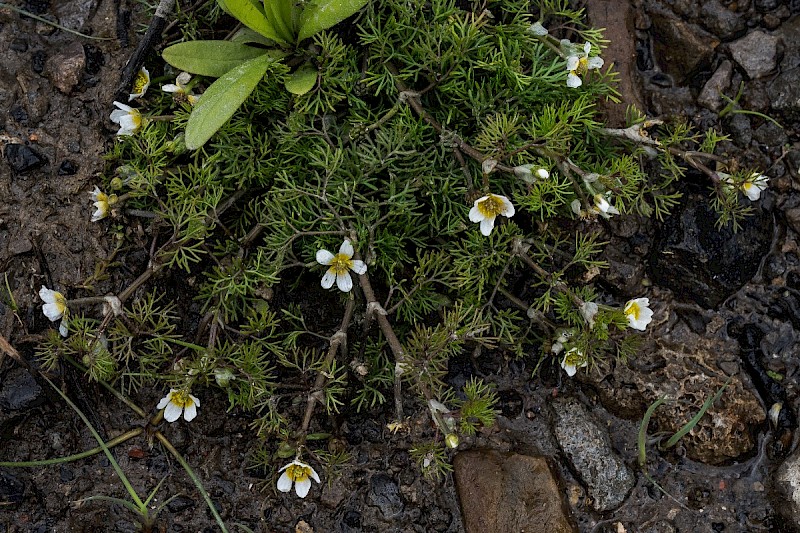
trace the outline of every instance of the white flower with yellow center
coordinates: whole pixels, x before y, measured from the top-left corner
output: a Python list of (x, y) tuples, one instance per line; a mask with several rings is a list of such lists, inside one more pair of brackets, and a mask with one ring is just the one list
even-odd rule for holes
[(115, 123), (119, 124), (120, 128), (116, 135), (131, 135), (140, 129), (143, 123), (143, 119), (140, 112), (136, 109), (116, 101), (112, 104), (119, 109), (113, 110), (110, 119)]
[(277, 482), (277, 487), (280, 492), (289, 492), (294, 484), (296, 495), (304, 499), (312, 487), (311, 478), (320, 484), (320, 478), (311, 466), (295, 459), (289, 464), (280, 469), (279, 472), (283, 472)]
[(316, 261), (320, 264), (325, 265), (329, 267), (322, 279), (321, 284), (323, 288), (328, 289), (332, 287), (335, 281), (339, 289), (343, 292), (348, 292), (352, 289), (353, 285), (352, 279), (349, 272), (351, 270), (360, 275), (366, 273), (367, 267), (363, 261), (359, 260), (353, 260), (354, 250), (350, 241), (345, 239), (340, 248), (338, 254), (334, 254), (325, 249), (319, 250), (316, 254)]
[(165, 409), (164, 414), (164, 419), (171, 423), (177, 420), (183, 414), (184, 419), (189, 422), (197, 416), (197, 409), (200, 405), (199, 399), (191, 394), (186, 390), (170, 389), (170, 392), (157, 404), (157, 409)]
[(592, 57), (588, 57), (591, 50), (591, 44), (587, 42), (584, 45), (582, 54), (576, 51), (567, 57), (566, 69), (569, 73), (567, 79), (567, 86), (571, 88), (576, 88), (582, 86), (582, 81), (581, 76), (585, 75), (590, 69), (600, 69), (604, 63), (603, 59), (598, 56)]
[(649, 323), (652, 321), (653, 312), (649, 307), (649, 298), (637, 298), (627, 302), (624, 308), (624, 313), (628, 320), (630, 327), (637, 330), (644, 331)]
[(91, 218), (92, 223), (107, 217), (110, 211), (110, 206), (111, 206), (117, 203), (118, 199), (116, 194), (108, 195), (100, 190), (96, 185), (92, 193), (93, 204), (96, 209)]
[(179, 103), (187, 102), (193, 106), (198, 102), (199, 97), (192, 94), (190, 90), (186, 89), (188, 84), (191, 79), (191, 75), (187, 72), (183, 72), (177, 76), (175, 84), (169, 84), (162, 86), (162, 90), (173, 94), (174, 100)]
[(469, 220), (475, 223), (480, 223), (480, 231), (485, 236), (489, 236), (494, 228), (495, 218), (500, 215), (510, 218), (515, 214), (515, 208), (506, 196), (498, 195), (491, 194), (491, 193), (476, 200), (469, 213)]
[(150, 76), (148, 70), (144, 67), (142, 67), (134, 79), (132, 88), (133, 92), (129, 94), (129, 102), (135, 99), (143, 97), (150, 85)]
[(59, 332), (61, 336), (66, 337), (68, 333), (67, 320), (66, 315), (68, 311), (66, 298), (60, 292), (49, 289), (43, 285), (39, 292), (40, 299), (45, 302), (42, 308), (44, 314), (52, 323), (60, 319)]
[(610, 204), (608, 200), (605, 195), (599, 193), (594, 195), (593, 199), (594, 201), (594, 205), (593, 210), (598, 214), (605, 218), (609, 218), (612, 215), (619, 215), (620, 213), (617, 208)]
[(582, 368), (588, 366), (588, 361), (586, 357), (576, 346), (567, 351), (561, 363), (562, 369), (571, 377), (575, 375), (578, 368)]
[(764, 175), (756, 173), (752, 173), (750, 177), (741, 184), (741, 190), (751, 201), (755, 201), (759, 200), (762, 191), (764, 191), (768, 186), (768, 177)]

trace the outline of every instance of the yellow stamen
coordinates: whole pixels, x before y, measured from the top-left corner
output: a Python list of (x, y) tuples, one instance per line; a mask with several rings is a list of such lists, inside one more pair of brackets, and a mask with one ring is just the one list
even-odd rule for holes
[(353, 260), (344, 254), (339, 253), (334, 256), (331, 262), (329, 267), (329, 271), (337, 275), (346, 274), (349, 270), (353, 268)]
[(181, 408), (185, 408), (192, 405), (194, 403), (187, 391), (177, 391), (172, 393), (170, 398), (170, 402)]
[(133, 83), (133, 94), (142, 94), (144, 87), (149, 81), (148, 77), (142, 70), (136, 76)]
[(634, 320), (638, 321), (641, 313), (641, 309), (637, 302), (630, 302), (625, 308), (624, 312), (626, 316), (632, 316)]
[(296, 482), (300, 481), (300, 482), (304, 481), (308, 479), (310, 474), (310, 469), (311, 468), (299, 465), (293, 464), (287, 468), (286, 472), (288, 476), (292, 481)]
[(585, 361), (584, 355), (576, 351), (572, 351), (565, 356), (565, 364), (569, 366), (574, 366), (576, 367), (582, 365)]
[(483, 217), (488, 218), (494, 218), (503, 211), (504, 205), (501, 198), (493, 194), (489, 194), (486, 199), (478, 203), (478, 210)]

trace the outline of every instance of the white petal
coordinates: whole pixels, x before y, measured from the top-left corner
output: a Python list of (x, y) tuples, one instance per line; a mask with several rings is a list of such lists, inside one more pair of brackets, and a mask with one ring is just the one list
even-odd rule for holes
[(495, 221), (495, 216), (490, 218), (485, 218), (481, 221), (480, 225), (480, 229), (481, 233), (485, 236), (489, 236), (493, 229)]
[(128, 112), (129, 112), (134, 108), (131, 108), (131, 107), (114, 100), (113, 105), (122, 110)]
[(187, 405), (184, 409), (183, 413), (184, 419), (188, 422), (192, 421), (197, 415), (197, 409), (196, 405), (192, 404), (191, 405)]
[[(293, 483), (287, 472), (284, 472), (279, 478), (277, 482), (277, 489), (282, 492), (289, 492), (291, 489)], [(285, 470), (289, 465), (288, 465), (283, 468)]]
[(564, 369), (568, 375), (568, 376), (573, 377), (576, 373), (577, 369), (575, 365), (567, 364), (565, 359), (561, 364), (562, 369)]
[(68, 325), (66, 320), (62, 319), (59, 326), (59, 332), (62, 337), (67, 337), (68, 335)]
[(198, 407), (200, 406), (200, 402), (198, 398), (196, 396), (189, 394), (190, 399), (194, 402), (194, 405)]
[(184, 86), (190, 82), (191, 78), (191, 74), (187, 72), (182, 72), (177, 76), (176, 81), (176, 83), (180, 86)]
[(166, 407), (169, 404), (171, 396), (171, 393), (170, 393), (159, 401), (156, 408), (158, 409), (162, 409)]
[(549, 171), (543, 168), (541, 168), (536, 171), (537, 176), (541, 179), (547, 179), (551, 176), (550, 175)]
[(306, 479), (295, 482), (295, 489), (297, 496), (301, 498), (305, 498), (311, 488), (312, 484), (310, 479), (306, 478)]
[(567, 77), (567, 86), (571, 88), (576, 88), (581, 86), (582, 82), (581, 78), (570, 72)]
[(348, 272), (341, 274), (337, 275), (336, 279), (337, 287), (343, 292), (350, 292), (353, 286), (352, 278)]
[(318, 483), (320, 483), (320, 479), (318, 475), (314, 469), (307, 465), (310, 470), (310, 477), (316, 481)]
[(584, 44), (583, 51), (584, 49), (584, 54), (588, 55), (590, 53), (591, 49), (591, 43), (587, 42)]
[(325, 289), (330, 289), (333, 285), (336, 280), (336, 273), (329, 269), (322, 278), (321, 282), (321, 286)]
[(118, 110), (114, 110), (110, 116), (110, 119), (114, 122), (119, 124), (120, 120), (124, 117), (129, 115), (129, 113), (124, 111)]
[(182, 88), (174, 84), (168, 84), (163, 86), (162, 87), (162, 91), (172, 93), (178, 92), (182, 92), (183, 90)]
[(51, 321), (55, 321), (60, 319), (63, 315), (63, 308), (57, 303), (48, 303), (42, 306), (42, 310), (45, 316)]
[(480, 211), (477, 204), (488, 197), (484, 196), (476, 201), (474, 206), (470, 209), (469, 216), (470, 221), (476, 223), (481, 222), (485, 217)]
[(339, 253), (345, 256), (349, 259), (354, 255), (354, 251), (353, 247), (351, 243), (348, 239), (345, 239), (341, 246), (340, 245)]
[(515, 208), (511, 202), (507, 197), (503, 196), (497, 196), (501, 199), (502, 205), (501, 209), (500, 214), (509, 218), (514, 216), (515, 212)]
[(170, 401), (166, 406), (164, 413), (164, 419), (171, 423), (177, 420), (182, 415), (183, 409)]
[(102, 192), (99, 188), (96, 184), (93, 191), (91, 191), (92, 199), (93, 201), (97, 201), (98, 199), (98, 195), (102, 194)]
[(579, 64), (579, 58), (576, 56), (570, 56), (567, 58), (566, 69), (566, 70), (570, 71), (574, 71), (578, 68)]
[(334, 254), (325, 249), (321, 249), (316, 252), (316, 260), (319, 264), (326, 265), (330, 265), (334, 258)]
[(43, 285), (42, 286), (39, 292), (39, 297), (46, 303), (54, 303), (56, 300), (56, 291), (50, 289)]
[(587, 68), (590, 69), (598, 69), (602, 68), (604, 64), (604, 60), (600, 57), (598, 56), (594, 56), (596, 57), (589, 58), (587, 64)]
[(367, 266), (363, 261), (359, 260), (354, 260), (353, 263), (352, 270), (357, 274), (362, 275), (360, 274), (365, 274), (367, 270)]

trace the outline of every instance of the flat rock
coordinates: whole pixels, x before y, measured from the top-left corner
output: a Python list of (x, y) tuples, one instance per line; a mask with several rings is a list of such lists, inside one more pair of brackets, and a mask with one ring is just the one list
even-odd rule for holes
[(733, 66), (731, 62), (726, 60), (722, 62), (700, 92), (697, 100), (699, 104), (713, 111), (718, 111), (722, 108), (724, 103), (721, 94), (730, 86), (733, 70)]
[(707, 308), (716, 307), (740, 288), (755, 275), (762, 257), (769, 251), (772, 235), (772, 216), (759, 207), (758, 201), (753, 203), (754, 212), (740, 221), (741, 228), (735, 233), (730, 224), (721, 228), (715, 227), (718, 216), (705, 195), (686, 194), (679, 207), (665, 221), (658, 231), (650, 258), (650, 278), (658, 285), (672, 290), (676, 298), (685, 301), (693, 301)]
[(708, 61), (720, 42), (716, 37), (698, 26), (669, 15), (659, 13), (650, 15), (653, 23), (654, 51), (654, 57), (658, 58), (659, 65), (663, 71), (670, 75), (681, 83), (689, 79), (692, 73), (704, 63)]
[(779, 38), (761, 31), (754, 31), (730, 44), (731, 55), (738, 65), (742, 67), (750, 79), (756, 79), (767, 75), (773, 72), (777, 66)]
[(564, 509), (558, 484), (544, 458), (517, 454), (504, 454), (494, 451), (471, 450), (457, 454), (453, 463), (456, 488), (461, 506), (466, 533), (505, 532), (548, 533), (571, 533), (576, 531)]
[(559, 444), (580, 480), (585, 484), (595, 510), (603, 512), (613, 509), (621, 505), (635, 484), (635, 479), (631, 471), (611, 446), (607, 430), (597, 422), (585, 406), (575, 399), (569, 398), (560, 398), (552, 403), (555, 414), (555, 433)]

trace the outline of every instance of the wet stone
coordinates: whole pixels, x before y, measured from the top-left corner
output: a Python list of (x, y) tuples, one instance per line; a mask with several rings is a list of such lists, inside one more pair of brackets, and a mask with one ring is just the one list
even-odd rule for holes
[(27, 370), (19, 368), (14, 368), (6, 374), (0, 386), (0, 407), (11, 410), (21, 410), (31, 407), (37, 403), (42, 393), (42, 389), (33, 377)]
[(592, 505), (597, 511), (604, 512), (620, 506), (636, 483), (632, 473), (611, 446), (607, 432), (593, 417), (586, 407), (575, 399), (564, 398), (556, 400), (553, 404), (555, 415), (555, 432), (558, 442), (577, 475), (585, 485), (589, 495), (593, 500)]
[(754, 276), (762, 258), (769, 250), (772, 233), (772, 217), (755, 202), (753, 214), (740, 220), (741, 228), (735, 233), (730, 224), (722, 228), (716, 228), (717, 214), (710, 206), (706, 197), (699, 194), (686, 194), (679, 209), (667, 218), (657, 234), (650, 260), (651, 279), (659, 286), (671, 289), (676, 298), (686, 301), (691, 300), (707, 308), (715, 308)]
[(723, 61), (702, 89), (697, 100), (699, 104), (713, 111), (718, 111), (722, 108), (724, 103), (721, 94), (730, 86), (733, 69), (731, 61)]
[(30, 147), (26, 145), (14, 143), (8, 143), (4, 148), (4, 155), (6, 159), (15, 172), (20, 173), (24, 173), (39, 167), (45, 163), (45, 158)]
[(31, 58), (31, 67), (34, 72), (40, 75), (44, 70), (47, 57), (46, 53), (42, 50), (37, 50), (32, 53)]
[(559, 487), (544, 458), (515, 454), (510, 455), (492, 451), (471, 450), (457, 454), (453, 460), (455, 482), (464, 521), (464, 527), (467, 533), (481, 533), (491, 531), (521, 531), (557, 533), (567, 533), (575, 531), (564, 511)]
[(21, 38), (15, 38), (10, 45), (10, 49), (16, 52), (20, 52), (21, 53), (26, 52), (28, 48), (28, 44), (26, 40)]
[(750, 79), (756, 79), (767, 75), (774, 71), (777, 65), (779, 38), (760, 31), (753, 31), (744, 37), (730, 44), (731, 55), (738, 65), (742, 67)]
[(392, 478), (385, 474), (380, 473), (372, 476), (370, 480), (370, 490), (368, 496), (370, 504), (379, 508), (385, 520), (390, 520), (397, 518), (404, 509), (404, 504), (398, 486)]

